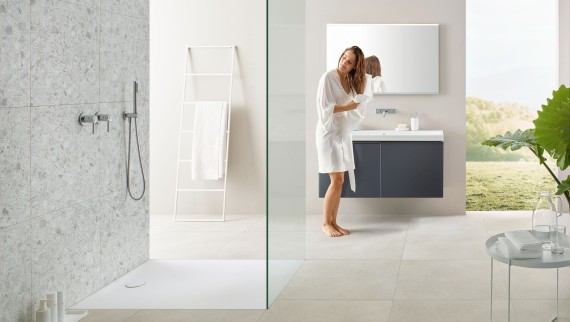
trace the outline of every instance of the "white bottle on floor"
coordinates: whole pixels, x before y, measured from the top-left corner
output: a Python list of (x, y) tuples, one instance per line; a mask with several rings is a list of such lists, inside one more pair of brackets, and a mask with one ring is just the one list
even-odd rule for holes
[(57, 320), (57, 302), (56, 293), (50, 293), (46, 295), (47, 301), (47, 305), (50, 312), (50, 321), (52, 322), (56, 322)]
[[(57, 291), (57, 309), (58, 317), (57, 322), (64, 322), (64, 315), (65, 311), (64, 306), (64, 298), (63, 291)], [(57, 321), (53, 321), (51, 322), (55, 322)]]
[(38, 310), (36, 312), (36, 322), (51, 322), (50, 319), (50, 312), (48, 308), (47, 307), (47, 300), (43, 299), (41, 300), (40, 301), (40, 306)]

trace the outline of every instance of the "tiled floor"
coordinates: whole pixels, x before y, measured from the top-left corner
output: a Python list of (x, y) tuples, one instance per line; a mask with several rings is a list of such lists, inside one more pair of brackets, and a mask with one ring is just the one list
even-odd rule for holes
[[(490, 236), (506, 230), (528, 229), (530, 225), (530, 212), (470, 212), (466, 215), (441, 217), (433, 216), (354, 216), (340, 218), (340, 223), (353, 230), (351, 235), (333, 239), (319, 233), (320, 216), (307, 216), (306, 261), (269, 310), (144, 310), (92, 311), (83, 322), (102, 321), (167, 321), (298, 322), (337, 321), (341, 322), (380, 321), (419, 321), (423, 322), (468, 321), (489, 321), (490, 279), (490, 260), (484, 250), (484, 242)], [(549, 321), (555, 309), (555, 270), (541, 270), (512, 267), (512, 321), (525, 322)], [(494, 287), (494, 321), (506, 321), (507, 309), (507, 270), (505, 265), (495, 262)], [(570, 321), (570, 269), (560, 270), (560, 321)], [(570, 221), (567, 213), (561, 221), (570, 228)], [(232, 242), (228, 241), (225, 245), (219, 245), (220, 252)], [(240, 247), (249, 247), (245, 238)], [(243, 232), (251, 228), (241, 227)]]
[(221, 259), (225, 260), (240, 259), (264, 260), (266, 256), (265, 246), (266, 234), (265, 216), (257, 215), (226, 215), (226, 222), (174, 222), (172, 216), (154, 215), (150, 217), (150, 259), (202, 260), (208, 260)]

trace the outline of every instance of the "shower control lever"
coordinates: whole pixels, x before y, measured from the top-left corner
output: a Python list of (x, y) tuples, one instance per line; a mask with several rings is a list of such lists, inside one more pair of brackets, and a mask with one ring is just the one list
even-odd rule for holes
[(94, 114), (98, 117), (98, 121), (101, 122), (107, 122), (107, 132), (110, 132), (110, 122), (112, 121), (112, 117), (108, 114), (103, 114), (98, 113)]
[(93, 115), (86, 115), (82, 113), (81, 113), (79, 117), (79, 122), (82, 126), (89, 123), (92, 123), (93, 135), (95, 132), (95, 123), (96, 125), (99, 121), (97, 114)]

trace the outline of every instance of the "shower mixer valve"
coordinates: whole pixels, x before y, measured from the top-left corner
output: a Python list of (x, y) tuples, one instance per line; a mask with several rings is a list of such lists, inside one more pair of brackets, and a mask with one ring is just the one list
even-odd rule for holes
[(110, 132), (110, 122), (112, 121), (112, 117), (108, 114), (101, 114), (97, 112), (95, 115), (96, 116), (97, 116), (99, 122), (107, 122), (107, 132)]
[(92, 115), (86, 115), (82, 113), (81, 113), (79, 117), (79, 122), (82, 126), (86, 124), (91, 123), (92, 124), (93, 134), (95, 133), (95, 124), (97, 124), (99, 123), (99, 119), (97, 115), (98, 114)]

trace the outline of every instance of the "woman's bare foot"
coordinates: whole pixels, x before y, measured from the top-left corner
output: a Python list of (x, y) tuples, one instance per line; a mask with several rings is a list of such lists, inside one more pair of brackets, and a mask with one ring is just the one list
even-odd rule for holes
[(331, 225), (323, 225), (322, 227), (322, 231), (327, 235), (330, 237), (338, 237), (343, 235), (342, 233), (338, 231)]
[(346, 229), (342, 228), (336, 224), (333, 224), (333, 227), (339, 232), (343, 235), (347, 235), (350, 234), (350, 231)]

